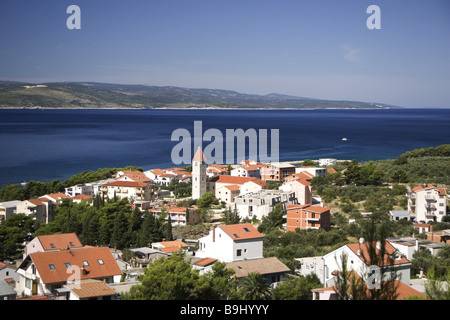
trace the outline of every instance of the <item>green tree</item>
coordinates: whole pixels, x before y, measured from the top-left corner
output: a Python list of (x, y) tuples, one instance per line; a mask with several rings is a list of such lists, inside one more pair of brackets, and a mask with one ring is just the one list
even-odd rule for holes
[(128, 293), (123, 294), (123, 300), (189, 300), (203, 298), (205, 296), (202, 291), (206, 287), (199, 284), (202, 284), (199, 274), (199, 271), (192, 268), (189, 262), (185, 260), (183, 255), (179, 254), (174, 254), (166, 258), (167, 257), (163, 257), (151, 263), (148, 267), (144, 269), (144, 273), (140, 278), (141, 284), (133, 286)]
[(442, 281), (442, 277), (438, 272), (437, 274), (434, 266), (428, 270), (427, 275), (427, 280), (425, 284), (425, 292), (428, 299), (435, 300), (450, 300), (450, 271), (447, 271), (446, 276), (446, 281)]
[(258, 227), (258, 231), (261, 232), (267, 232), (272, 229), (281, 227), (283, 223), (283, 215), (284, 213), (283, 208), (281, 203), (277, 203), (269, 214), (263, 218), (261, 223)]
[(100, 229), (99, 215), (99, 211), (93, 207), (89, 207), (91, 208), (87, 208), (82, 220), (82, 231), (80, 236), (81, 240), (84, 245), (94, 245), (94, 246), (98, 244), (99, 233)]
[(26, 238), (28, 234), (32, 234), (34, 231), (34, 223), (33, 218), (22, 213), (18, 213), (13, 215), (9, 218), (2, 224), (0, 224), (0, 255), (3, 259), (7, 257), (15, 258), (20, 256), (24, 247), (24, 243)]
[(273, 290), (273, 300), (312, 300), (312, 289), (316, 288), (321, 287), (321, 283), (316, 275), (310, 275), (306, 276), (289, 276), (274, 289)]
[(222, 216), (223, 221), (226, 225), (233, 224), (237, 224), (239, 223), (241, 219), (238, 214), (237, 211), (236, 206), (232, 211), (231, 208), (227, 208), (227, 209), (223, 211)]
[(271, 300), (271, 288), (267, 285), (266, 280), (260, 273), (254, 272), (250, 272), (242, 281), (238, 288), (237, 294), (241, 300)]
[(112, 233), (111, 232), (110, 246), (115, 247), (121, 250), (122, 249), (129, 247), (130, 241), (131, 241), (129, 224), (128, 217), (124, 211), (118, 211), (115, 217)]
[(221, 262), (217, 262), (213, 264), (210, 272), (205, 273), (202, 277), (204, 278), (206, 283), (204, 287), (203, 293), (204, 299), (219, 300), (227, 300), (231, 298), (235, 294), (237, 287), (237, 279), (233, 277), (234, 273), (233, 269), (226, 269), (226, 263)]
[(205, 192), (202, 198), (198, 199), (196, 203), (199, 208), (202, 209), (207, 209), (211, 207), (213, 205), (217, 205), (219, 202), (212, 192), (208, 191), (209, 192)]
[(306, 159), (302, 162), (302, 166), (317, 166), (317, 163), (310, 159)]

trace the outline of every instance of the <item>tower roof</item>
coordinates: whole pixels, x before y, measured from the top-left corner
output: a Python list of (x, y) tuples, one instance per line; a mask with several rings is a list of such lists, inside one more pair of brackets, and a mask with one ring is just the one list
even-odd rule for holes
[(199, 146), (195, 154), (193, 159), (191, 160), (194, 161), (199, 161), (206, 162), (206, 159), (200, 147)]

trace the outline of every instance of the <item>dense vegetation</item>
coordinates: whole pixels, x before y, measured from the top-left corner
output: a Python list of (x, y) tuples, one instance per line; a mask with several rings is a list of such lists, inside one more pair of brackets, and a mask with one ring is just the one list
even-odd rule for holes
[(65, 188), (79, 184), (88, 183), (110, 178), (119, 171), (126, 170), (137, 170), (142, 171), (142, 168), (134, 166), (128, 166), (123, 168), (100, 168), (96, 171), (84, 171), (71, 177), (65, 181), (55, 180), (49, 182), (31, 181), (27, 182), (24, 188), (19, 184), (8, 184), (3, 186), (0, 190), (0, 201), (23, 200), (36, 198), (44, 195), (53, 193), (64, 192)]

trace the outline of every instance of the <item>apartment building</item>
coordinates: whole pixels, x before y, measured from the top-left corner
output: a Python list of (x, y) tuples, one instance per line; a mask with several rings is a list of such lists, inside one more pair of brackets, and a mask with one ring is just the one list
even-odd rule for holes
[(306, 205), (299, 205), (293, 204), (287, 206), (286, 225), (286, 230), (295, 232), (296, 229), (304, 230), (311, 229), (322, 229), (326, 231), (330, 230), (330, 209), (325, 207)]
[(408, 196), (408, 210), (411, 215), (415, 215), (416, 222), (426, 223), (435, 222), (441, 222), (443, 217), (447, 214), (446, 202), (447, 200), (447, 194), (445, 188), (438, 188), (430, 184), (424, 184), (413, 188), (412, 192)]

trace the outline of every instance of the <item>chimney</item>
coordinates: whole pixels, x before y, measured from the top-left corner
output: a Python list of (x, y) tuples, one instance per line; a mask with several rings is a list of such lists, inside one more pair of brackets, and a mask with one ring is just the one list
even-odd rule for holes
[(415, 247), (416, 251), (419, 251), (419, 241), (416, 237), (416, 240), (415, 245), (416, 243)]
[(216, 226), (214, 225), (211, 227), (213, 228), (212, 233), (213, 231), (212, 236), (212, 241), (215, 242), (215, 232)]
[(359, 243), (362, 244), (365, 242), (364, 238), (360, 237), (362, 238), (359, 238)]

